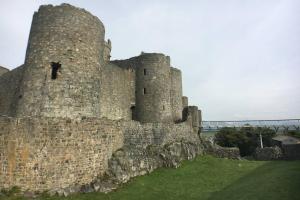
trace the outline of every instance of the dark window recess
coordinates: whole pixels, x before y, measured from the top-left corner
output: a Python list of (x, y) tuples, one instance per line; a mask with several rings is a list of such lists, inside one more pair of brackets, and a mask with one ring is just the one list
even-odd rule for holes
[(147, 71), (148, 70), (144, 69), (144, 75), (147, 75)]
[(51, 79), (56, 79), (57, 77), (57, 72), (60, 71), (61, 68), (61, 64), (58, 62), (51, 62), (51, 66), (52, 70), (51, 75)]
[(163, 110), (165, 110), (165, 106), (163, 104)]
[(33, 168), (34, 170), (38, 170), (38, 164), (35, 164)]
[(135, 112), (135, 106), (131, 106), (130, 111), (131, 109), (131, 118), (132, 120), (136, 120), (135, 114), (136, 110)]
[(143, 89), (143, 94), (146, 94), (146, 88)]

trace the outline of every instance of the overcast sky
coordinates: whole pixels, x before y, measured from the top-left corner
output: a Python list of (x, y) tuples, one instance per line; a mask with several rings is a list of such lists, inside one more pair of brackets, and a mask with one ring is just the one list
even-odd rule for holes
[(106, 28), (106, 38), (110, 38), (112, 42), (112, 59), (121, 59), (139, 55), (141, 51), (148, 52), (161, 52), (171, 56), (172, 65), (182, 70), (184, 95), (188, 96), (190, 105), (196, 105), (203, 110), (203, 120), (231, 120), (300, 118), (300, 0), (294, 0), (163, 0), (153, 0), (149, 1), (135, 0), (43, 0), (0, 0), (0, 65), (12, 69), (23, 63), (33, 13), (42, 4), (59, 4), (66, 2), (76, 6), (84, 8), (101, 19)]

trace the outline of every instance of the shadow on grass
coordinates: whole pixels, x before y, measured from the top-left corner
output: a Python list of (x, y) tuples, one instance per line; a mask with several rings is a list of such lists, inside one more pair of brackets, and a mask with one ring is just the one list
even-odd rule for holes
[(258, 167), (246, 175), (240, 178), (223, 189), (215, 192), (210, 196), (209, 200), (219, 200), (223, 199), (240, 200), (280, 200), (300, 200), (300, 161), (271, 161), (273, 162), (268, 162)]

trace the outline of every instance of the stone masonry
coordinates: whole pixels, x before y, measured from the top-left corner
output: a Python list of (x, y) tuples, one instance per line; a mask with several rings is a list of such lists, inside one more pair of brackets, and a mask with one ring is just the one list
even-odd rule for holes
[[(146, 53), (124, 60), (110, 60), (110, 55), (112, 44), (110, 40), (105, 41), (105, 28), (100, 20), (85, 10), (67, 4), (63, 4), (58, 6), (46, 5), (40, 7), (38, 11), (34, 13), (24, 64), (10, 71), (0, 66), (0, 188), (7, 189), (18, 185), (22, 190), (39, 191), (56, 191), (76, 185), (83, 186), (98, 181), (103, 175), (118, 173), (112, 169), (122, 166), (113, 164), (121, 152), (126, 152), (127, 157), (122, 158), (132, 160), (126, 180), (134, 176), (144, 174), (145, 166), (151, 167), (151, 172), (155, 167), (175, 165), (163, 163), (176, 154), (183, 157), (176, 160), (193, 158), (200, 150), (199, 128), (201, 121), (201, 113), (196, 106), (189, 106), (187, 97), (182, 97), (182, 82), (181, 71), (171, 66), (170, 57), (160, 53)], [(149, 152), (149, 148), (159, 150)], [(123, 170), (122, 176), (128, 172)]]

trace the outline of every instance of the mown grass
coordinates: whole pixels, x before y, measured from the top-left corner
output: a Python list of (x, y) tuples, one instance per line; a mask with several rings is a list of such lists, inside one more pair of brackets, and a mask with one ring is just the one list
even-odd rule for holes
[[(193, 161), (186, 161), (179, 169), (159, 169), (148, 175), (136, 178), (115, 191), (107, 194), (98, 193), (80, 194), (72, 195), (68, 197), (40, 197), (37, 199), (54, 200), (142, 200), (178, 200), (182, 199), (213, 200), (229, 199), (234, 200), (289, 200), (300, 199), (300, 161), (255, 161), (220, 159), (209, 156), (198, 157)], [(27, 198), (12, 196), (3, 199), (12, 200), (23, 200)]]

